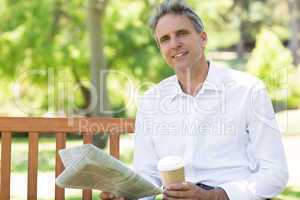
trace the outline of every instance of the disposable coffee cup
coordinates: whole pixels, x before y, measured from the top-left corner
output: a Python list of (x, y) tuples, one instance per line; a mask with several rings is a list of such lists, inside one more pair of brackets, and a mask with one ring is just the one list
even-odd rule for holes
[(168, 156), (159, 160), (157, 168), (159, 170), (163, 185), (165, 187), (170, 184), (173, 183), (180, 182), (184, 182), (185, 180), (184, 167), (184, 163), (181, 157), (175, 156)]

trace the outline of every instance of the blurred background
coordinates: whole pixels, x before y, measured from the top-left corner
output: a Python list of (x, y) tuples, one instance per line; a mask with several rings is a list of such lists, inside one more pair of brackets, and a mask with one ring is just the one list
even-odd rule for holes
[[(42, 0), (23, 1), (19, 0), (0, 0), (0, 116), (97, 116), (134, 117), (136, 109), (136, 97), (152, 85), (175, 73), (164, 63), (148, 26), (148, 20), (159, 0)], [(288, 186), (279, 198), (291, 200), (300, 199), (300, 163), (296, 155), (299, 151), (300, 137), (300, 0), (187, 0), (203, 20), (208, 37), (208, 44), (206, 50), (207, 57), (221, 67), (228, 67), (251, 73), (264, 81), (271, 96), (276, 115), (284, 134), (284, 144), (289, 164), (290, 178)], [(26, 199), (26, 189), (27, 156), (27, 136), (14, 138), (12, 164), (14, 173), (12, 177), (12, 194), (14, 199)], [(54, 168), (54, 139), (50, 137), (42, 137), (40, 146), (39, 165), (40, 174), (39, 185), (46, 184), (38, 193), (44, 199), (52, 199), (54, 188), (46, 188), (54, 180), (49, 174)], [(132, 136), (123, 136), (121, 143), (121, 159), (130, 166), (132, 159)], [(71, 190), (67, 193), (68, 199), (79, 199), (80, 192)], [(79, 138), (73, 137), (69, 145), (80, 144)], [(105, 135), (98, 139), (99, 146), (104, 147)]]

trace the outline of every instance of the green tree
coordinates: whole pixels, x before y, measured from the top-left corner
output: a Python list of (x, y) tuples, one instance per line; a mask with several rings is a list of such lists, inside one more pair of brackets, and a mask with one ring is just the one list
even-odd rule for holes
[(300, 61), (300, 57), (298, 52), (300, 47), (299, 35), (300, 29), (300, 2), (295, 0), (288, 0), (288, 6), (290, 14), (290, 26), (291, 34), (290, 38), (289, 47), (292, 53), (293, 57), (293, 62), (295, 65), (296, 66), (298, 65)]
[[(103, 93), (108, 100), (102, 105), (110, 105), (114, 111), (114, 116), (134, 115), (134, 106), (128, 107), (130, 99), (127, 89), (131, 83), (138, 85), (144, 83), (142, 90), (146, 89), (151, 82), (156, 82), (174, 73), (164, 62), (148, 27), (148, 20), (155, 6), (159, 0), (111, 0), (107, 3), (103, 1), (84, 1), (72, 0), (68, 1), (56, 0), (52, 1), (48, 0), (40, 1), (35, 0), (28, 2), (18, 0), (12, 1), (0, 0), (0, 54), (0, 71), (5, 87), (10, 88), (8, 82), (12, 83), (21, 78), (24, 73), (36, 72), (29, 76), (21, 87), (22, 102), (28, 106), (33, 105), (37, 109), (28, 109), (27, 115), (40, 115), (47, 111), (56, 112), (62, 110), (67, 113), (91, 113), (86, 109), (91, 103), (91, 86), (98, 82), (98, 78), (95, 66), (103, 69), (114, 70), (119, 73), (108, 73), (103, 82), (108, 91)], [(230, 50), (239, 43), (240, 32), (239, 27), (240, 14), (234, 9), (234, 0), (211, 1), (207, 0), (200, 1), (188, 0), (200, 15), (204, 22), (206, 29), (209, 34), (208, 51), (219, 49)], [(256, 0), (251, 2), (247, 13), (251, 26), (246, 26), (245, 33), (245, 43), (255, 40), (255, 36), (260, 27), (266, 24), (283, 39), (288, 39), (287, 18), (286, 20), (287, 11), (276, 4), (285, 5), (277, 0), (270, 0), (266, 1)], [(91, 10), (103, 13), (95, 17), (94, 25), (88, 26), (87, 22), (92, 20), (87, 15)], [(90, 40), (92, 29), (99, 33), (100, 41)], [(65, 87), (76, 88), (67, 93)], [(93, 54), (89, 47), (93, 45), (96, 50)], [(9, 98), (4, 97), (2, 101), (10, 102)], [(273, 10), (280, 13), (270, 16)], [(90, 66), (94, 66), (95, 71), (90, 70)], [(67, 86), (60, 86), (66, 82)], [(11, 93), (5, 96), (14, 96)], [(88, 10), (93, 7), (97, 9)]]
[(293, 95), (288, 93), (289, 86), (288, 83), (288, 77), (290, 76), (293, 69), (292, 58), (291, 52), (286, 48), (283, 45), (277, 36), (272, 32), (268, 30), (264, 29), (258, 34), (255, 48), (252, 52), (249, 59), (247, 64), (247, 68), (249, 72), (255, 75), (265, 82), (276, 109), (285, 109), (287, 105), (286, 106), (288, 95)]

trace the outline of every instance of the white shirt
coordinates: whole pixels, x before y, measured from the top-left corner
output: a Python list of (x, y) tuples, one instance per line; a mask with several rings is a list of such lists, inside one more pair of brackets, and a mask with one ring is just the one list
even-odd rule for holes
[(231, 200), (249, 200), (273, 197), (282, 191), (288, 181), (288, 170), (280, 133), (271, 102), (267, 94), (264, 84), (254, 77), (235, 70), (215, 67), (211, 62), (208, 74), (203, 86), (195, 97), (185, 94), (182, 90), (175, 75), (164, 80), (149, 90), (139, 99), (136, 123), (134, 161), (134, 169), (144, 177), (157, 185), (161, 185), (157, 164), (159, 159), (165, 156), (172, 155), (180, 156), (184, 159), (186, 180), (194, 183), (199, 182), (212, 186), (218, 186), (223, 188)]

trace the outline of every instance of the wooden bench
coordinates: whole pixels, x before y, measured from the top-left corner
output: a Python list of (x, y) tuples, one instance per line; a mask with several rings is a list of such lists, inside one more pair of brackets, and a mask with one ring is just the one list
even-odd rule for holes
[[(10, 187), (11, 165), (11, 155), (12, 135), (26, 132), (28, 135), (28, 167), (27, 180), (27, 200), (38, 200), (37, 194), (38, 158), (38, 152), (39, 133), (45, 133), (55, 135), (56, 141), (55, 175), (56, 178), (63, 170), (64, 168), (58, 156), (58, 150), (65, 148), (66, 144), (66, 134), (81, 134), (83, 138), (83, 143), (92, 143), (92, 135), (96, 133), (109, 133), (109, 148), (110, 154), (116, 158), (119, 158), (120, 148), (120, 134), (134, 132), (134, 119), (106, 118), (52, 118), (10, 117), (0, 117), (1, 147), (1, 154), (0, 187), (0, 200), (10, 200)], [(54, 185), (55, 189), (54, 200), (61, 200), (65, 199), (65, 190)], [(82, 199), (87, 200), (92, 200), (92, 190), (82, 190)], [(272, 200), (281, 200), (277, 198), (272, 198)]]
[[(1, 200), (10, 200), (10, 194), (11, 162), (11, 154), (12, 136), (15, 134), (24, 133), (28, 133), (28, 167), (27, 180), (27, 200), (38, 200), (37, 194), (38, 158), (39, 150), (38, 152), (39, 134), (43, 133), (51, 134), (55, 135), (56, 141), (55, 175), (56, 178), (63, 170), (64, 168), (58, 155), (58, 150), (65, 148), (66, 144), (66, 134), (81, 134), (83, 138), (83, 143), (91, 143), (93, 134), (98, 133), (109, 133), (109, 149), (112, 156), (119, 158), (119, 150), (120, 134), (125, 133), (134, 133), (134, 119), (104, 118), (42, 118), (20, 117), (0, 117), (1, 147), (1, 163), (0, 186), (1, 190), (0, 197)], [(65, 197), (65, 189), (53, 185), (55, 188), (55, 200), (63, 200)], [(81, 199), (88, 200), (92, 199), (92, 190), (83, 190)]]

